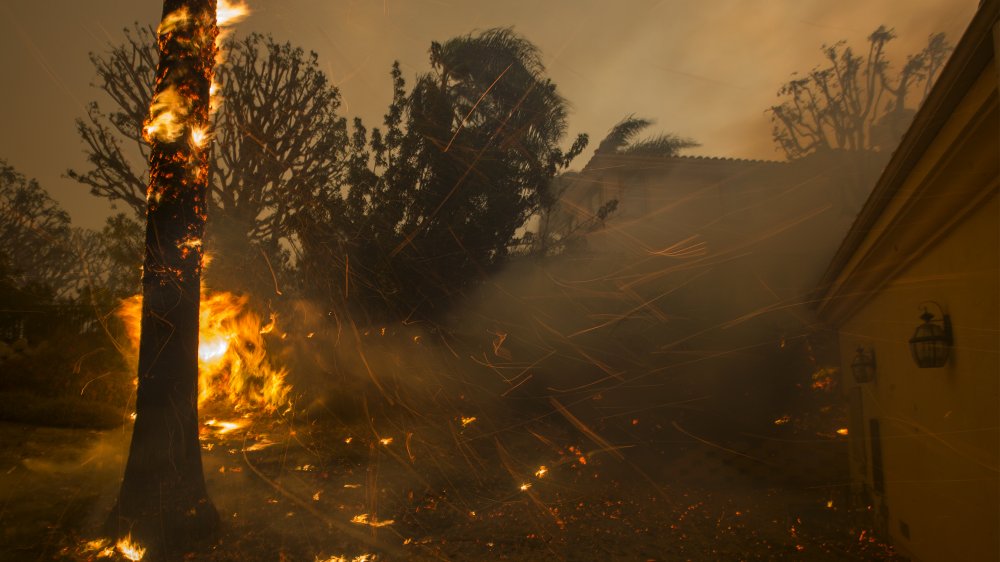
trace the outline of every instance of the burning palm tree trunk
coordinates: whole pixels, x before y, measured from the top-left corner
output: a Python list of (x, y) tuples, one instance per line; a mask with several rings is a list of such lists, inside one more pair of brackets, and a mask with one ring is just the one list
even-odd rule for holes
[(118, 502), (108, 520), (108, 531), (120, 537), (129, 532), (153, 552), (183, 547), (190, 541), (211, 537), (218, 525), (218, 515), (206, 492), (198, 434), (198, 394), (199, 290), (202, 265), (202, 248), (209, 170), (208, 140), (210, 96), (216, 53), (216, 0), (164, 0), (163, 18), (158, 31), (160, 56), (154, 94), (144, 132), (151, 146), (147, 200), (146, 249), (143, 276), (143, 297), (135, 426)]

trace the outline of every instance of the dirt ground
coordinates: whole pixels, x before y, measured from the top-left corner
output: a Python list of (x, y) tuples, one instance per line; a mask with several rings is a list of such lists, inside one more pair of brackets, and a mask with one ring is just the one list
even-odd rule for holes
[[(820, 560), (902, 560), (867, 531), (857, 514), (844, 509), (845, 495), (842, 484), (813, 485), (766, 477), (775, 470), (763, 449), (745, 452), (698, 441), (668, 429), (650, 428), (639, 446), (623, 445), (602, 451), (572, 427), (541, 421), (508, 431), (479, 420), (457, 420), (447, 428), (335, 424), (332, 420), (296, 423), (287, 419), (257, 420), (234, 418), (237, 428), (218, 423), (203, 426), (203, 452), (208, 488), (224, 522), (218, 545), (185, 559), (218, 561), (437, 560)], [(128, 427), (101, 432), (1, 424), (0, 429), (0, 560), (123, 560), (121, 556), (88, 543), (113, 502), (129, 438)]]

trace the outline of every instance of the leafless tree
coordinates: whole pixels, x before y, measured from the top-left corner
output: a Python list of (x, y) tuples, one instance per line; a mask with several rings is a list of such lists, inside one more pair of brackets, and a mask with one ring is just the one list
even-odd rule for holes
[(215, 0), (165, 0), (159, 42), (160, 55), (145, 134), (149, 144), (149, 176), (142, 285), (143, 295), (136, 401), (136, 419), (119, 497), (107, 521), (107, 530), (117, 538), (130, 533), (152, 549), (156, 557), (188, 547), (192, 542), (213, 534), (220, 520), (205, 487), (198, 432), (198, 357), (200, 290), (209, 170), (209, 117), (210, 91), (215, 64), (217, 27)]
[(884, 151), (893, 149), (912, 118), (915, 108), (928, 93), (951, 49), (943, 33), (931, 34), (926, 46), (919, 52), (908, 56), (904, 65), (893, 75), (885, 46), (897, 36), (892, 29), (881, 26), (869, 36), (867, 55), (861, 56), (843, 41), (822, 48), (828, 64), (814, 69), (805, 76), (788, 81), (777, 93), (783, 102), (770, 108), (774, 140), (791, 160), (825, 149), (868, 150)]
[[(219, 142), (211, 160), (209, 213), (212, 217), (205, 248), (215, 257), (208, 275), (226, 279), (232, 289), (273, 285), (271, 271), (280, 270), (284, 249), (295, 243), (289, 227), (294, 216), (318, 191), (332, 189), (341, 171), (347, 138), (345, 121), (336, 114), (340, 102), (338, 93), (319, 68), (317, 55), (254, 33), (244, 38), (230, 40), (223, 46), (226, 61), (217, 74), (222, 103), (216, 115), (214, 131)], [(152, 97), (156, 54), (155, 30), (138, 25), (125, 32), (125, 41), (105, 53), (90, 55), (97, 72), (98, 86), (112, 101), (113, 109), (107, 113), (95, 102), (90, 105), (87, 117), (76, 122), (91, 167), (85, 171), (69, 170), (69, 176), (90, 187), (92, 193), (126, 205), (138, 219), (145, 214), (148, 157), (151, 149), (142, 134), (142, 125)]]

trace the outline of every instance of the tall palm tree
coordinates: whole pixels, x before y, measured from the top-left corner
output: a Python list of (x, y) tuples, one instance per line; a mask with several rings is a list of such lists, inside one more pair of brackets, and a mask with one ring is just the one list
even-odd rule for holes
[(156, 84), (145, 133), (151, 145), (143, 281), (143, 297), (135, 425), (120, 493), (107, 525), (109, 533), (119, 537), (129, 533), (157, 553), (178, 549), (215, 531), (219, 518), (205, 488), (198, 433), (198, 345), (202, 240), (206, 219), (209, 161), (207, 130), (209, 119), (209, 94), (215, 63), (217, 29), (215, 0), (165, 0), (160, 35), (160, 54)]

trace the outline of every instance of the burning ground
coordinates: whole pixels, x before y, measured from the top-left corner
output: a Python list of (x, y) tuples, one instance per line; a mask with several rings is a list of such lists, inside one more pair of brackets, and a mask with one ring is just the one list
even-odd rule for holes
[[(849, 510), (845, 473), (846, 440), (832, 432), (815, 431), (818, 421), (800, 413), (758, 421), (772, 430), (760, 435), (736, 415), (726, 416), (705, 399), (684, 397), (622, 410), (626, 395), (603, 383), (585, 393), (536, 393), (559, 376), (572, 353), (546, 335), (556, 352), (540, 363), (531, 352), (531, 338), (505, 334), (496, 327), (445, 332), (441, 327), (395, 325), (361, 328), (336, 323), (302, 305), (299, 322), (273, 320), (236, 309), (231, 322), (204, 323), (203, 347), (221, 354), (202, 357), (203, 379), (214, 394), (202, 403), (201, 445), (210, 495), (225, 521), (219, 542), (193, 558), (206, 560), (897, 560), (889, 549), (874, 539), (861, 512)], [(102, 431), (2, 425), (3, 559), (101, 560), (138, 557), (99, 538), (98, 527), (114, 499), (129, 441), (130, 424)], [(219, 362), (242, 362), (250, 339), (274, 354), (271, 367), (245, 371), (254, 375), (287, 373), (288, 402), (241, 402), (225, 390), (236, 383), (227, 376), (204, 377)], [(497, 370), (530, 367), (531, 376), (498, 376)], [(205, 341), (221, 337), (228, 346), (204, 346)]]
[[(373, 438), (370, 428), (354, 427), (364, 438), (344, 427), (322, 422), (298, 423), (256, 422), (224, 434), (207, 425), (203, 446), (209, 489), (226, 522), (220, 544), (197, 560), (322, 560), (378, 554), (378, 559), (517, 560), (557, 559), (702, 560), (781, 560), (807, 556), (809, 560), (896, 559), (843, 509), (844, 494), (832, 487), (761, 480), (748, 459), (679, 439), (670, 431), (656, 432), (679, 453), (652, 453), (621, 461), (588, 447), (580, 434), (558, 424), (534, 423), (524, 438), (468, 442), (470, 428), (457, 433), (458, 444), (446, 442), (450, 433), (423, 426), (397, 437)], [(5, 462), (12, 467), (4, 475), (5, 559), (99, 560), (101, 553), (86, 544), (113, 498), (126, 436), (119, 431), (96, 435), (4, 425)], [(582, 444), (557, 446), (554, 441)], [(104, 449), (99, 460), (92, 451)]]

